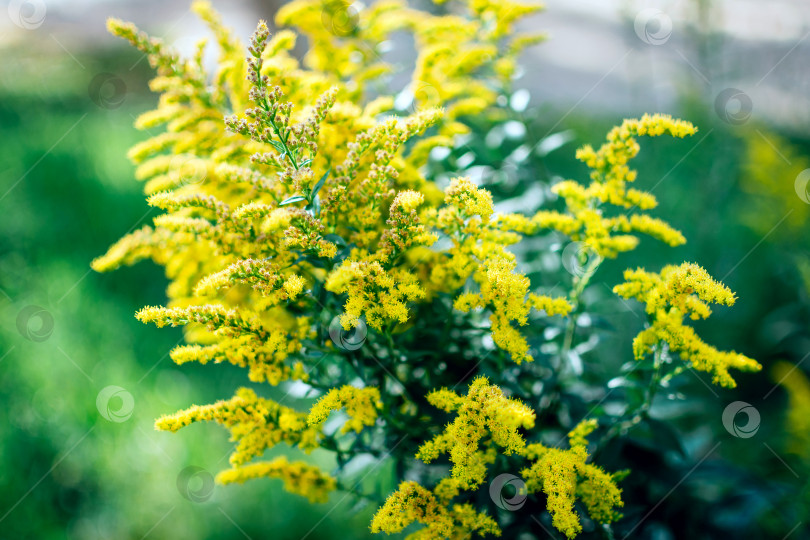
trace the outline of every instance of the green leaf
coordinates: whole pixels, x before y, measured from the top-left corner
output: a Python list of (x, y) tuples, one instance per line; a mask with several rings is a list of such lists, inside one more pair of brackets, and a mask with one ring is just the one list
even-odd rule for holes
[(331, 171), (329, 168), (320, 179), (314, 186), (312, 192), (312, 196), (314, 200), (320, 190), (323, 186)]
[(687, 453), (680, 436), (677, 430), (672, 426), (665, 422), (648, 417), (646, 420), (647, 425), (649, 426), (652, 437), (656, 445), (677, 452), (682, 457), (686, 457)]
[(279, 204), (279, 206), (283, 206), (307, 200), (305, 196), (299, 195), (295, 195), (286, 199)]
[(269, 142), (278, 152), (282, 152), (282, 154), (285, 150), (284, 146), (281, 142), (274, 140), (270, 140)]
[(314, 217), (318, 217), (320, 212), (320, 201), (316, 194), (305, 208)]
[(347, 242), (342, 237), (336, 234), (327, 234), (323, 238), (341, 247), (347, 247)]

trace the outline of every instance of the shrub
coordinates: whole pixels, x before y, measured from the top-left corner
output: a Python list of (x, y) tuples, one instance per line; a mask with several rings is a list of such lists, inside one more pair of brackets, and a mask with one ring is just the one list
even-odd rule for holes
[[(648, 213), (658, 205), (653, 194), (634, 188), (636, 173), (628, 164), (639, 151), (638, 138), (666, 135), (681, 138), (697, 132), (690, 123), (659, 114), (622, 122), (599, 148), (581, 147), (576, 156), (591, 170), (589, 182), (561, 181), (552, 187), (562, 205), (530, 215), (498, 212), (491, 193), (461, 176), (442, 186), (426, 173), (430, 152), (470, 133), (469, 118), (498, 114), (497, 97), (509, 92), (519, 50), (539, 40), (538, 36), (511, 37), (515, 21), (537, 8), (497, 1), (469, 1), (458, 14), (434, 16), (394, 2), (379, 2), (357, 13), (343, 2), (300, 0), (281, 8), (276, 22), (297, 27), (311, 42), (302, 66), (291, 53), (297, 35), (285, 29), (272, 36), (260, 21), (244, 59), (242, 46), (204, 1), (193, 6), (215, 34), (221, 55), (216, 73), (203, 70), (203, 42), (192, 59), (185, 59), (127, 23), (111, 20), (108, 27), (146, 54), (158, 73), (150, 87), (161, 94), (159, 107), (136, 120), (140, 129), (167, 128), (130, 151), (152, 206), (165, 210), (151, 225), (126, 236), (92, 264), (100, 272), (149, 258), (167, 268), (169, 306), (142, 308), (136, 318), (162, 327), (184, 325), (187, 343), (170, 352), (174, 362), (229, 363), (246, 368), (251, 382), (290, 386), (278, 402), (244, 387), (232, 398), (159, 418), (155, 427), (172, 432), (199, 420), (225, 425), (237, 445), (218, 481), (229, 484), (259, 477), (280, 478), (288, 490), (322, 503), (337, 488), (374, 501), (382, 494), (350, 479), (350, 465), (370, 456), (366, 477), (390, 462), (396, 490), (382, 504), (371, 523), (371, 531), (396, 533), (420, 522), (417, 538), (512, 534), (533, 526), (527, 515), (507, 511), (527, 497), (546, 505), (554, 527), (571, 539), (583, 531), (583, 514), (609, 531), (623, 505), (620, 481), (629, 471), (607, 472), (591, 459), (594, 449), (644, 421), (657, 391), (688, 367), (709, 373), (717, 385), (735, 386), (730, 369), (757, 371), (760, 365), (741, 354), (721, 351), (704, 342), (684, 320), (708, 318), (711, 304), (732, 305), (735, 295), (695, 263), (665, 266), (660, 271), (628, 270), (614, 293), (644, 303), (648, 323), (632, 343), (636, 364), (619, 374), (630, 388), (625, 409), (616, 416), (597, 408), (577, 418), (559, 414), (565, 395), (586, 383), (579, 362), (584, 293), (602, 262), (636, 248), (642, 233), (675, 247), (686, 241), (680, 232)], [(514, 254), (524, 240), (551, 234), (569, 238), (567, 292), (539, 292), (520, 269), (523, 261)], [(378, 56), (393, 32), (412, 32), (418, 54), (403, 113), (388, 88), (390, 66)], [(321, 447), (335, 454), (337, 469), (328, 473), (308, 461), (260, 460), (266, 449), (284, 443), (305, 453)], [(502, 477), (519, 472), (518, 492), (504, 501)], [(289, 394), (294, 387), (317, 399), (308, 411)]]

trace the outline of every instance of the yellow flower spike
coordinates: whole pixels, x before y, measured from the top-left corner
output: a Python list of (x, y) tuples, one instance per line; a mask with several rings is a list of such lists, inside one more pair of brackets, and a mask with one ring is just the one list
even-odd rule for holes
[(268, 462), (258, 462), (222, 471), (216, 476), (216, 481), (221, 484), (241, 483), (256, 478), (277, 478), (282, 480), (284, 487), (288, 492), (306, 497), (311, 503), (320, 503), (327, 502), (330, 493), (336, 489), (337, 485), (335, 479), (315, 466), (302, 462), (289, 462), (286, 457), (282, 456)]
[(142, 260), (150, 258), (157, 261), (164, 260), (161, 248), (167, 242), (169, 235), (167, 230), (155, 230), (147, 226), (126, 235), (109, 248), (106, 254), (93, 260), (91, 266), (95, 271), (102, 272), (110, 271), (125, 265), (132, 265)]
[(595, 419), (581, 421), (571, 432), (568, 433), (569, 445), (572, 449), (577, 448), (587, 449), (587, 438), (598, 426), (598, 421)]
[(711, 311), (707, 304), (733, 305), (735, 298), (733, 293), (721, 283), (715, 280), (700, 266), (690, 263), (684, 263), (678, 266), (667, 266), (658, 274), (647, 272), (641, 269), (625, 271), (625, 283), (615, 286), (613, 292), (625, 298), (634, 298), (646, 304), (646, 311), (652, 318), (652, 323), (635, 338), (633, 345), (635, 358), (641, 359), (650, 354), (662, 343), (666, 343), (671, 351), (679, 354), (683, 361), (695, 369), (711, 374), (715, 384), (726, 387), (735, 387), (736, 383), (729, 373), (730, 369), (753, 372), (760, 371), (761, 364), (737, 352), (722, 352), (702, 341), (692, 328), (683, 324), (683, 317), (688, 316), (694, 319), (708, 317)]
[(326, 420), (331, 412), (340, 409), (345, 409), (349, 419), (341, 428), (342, 434), (352, 430), (358, 433), (368, 426), (373, 426), (378, 416), (378, 410), (381, 406), (379, 389), (374, 387), (360, 388), (347, 385), (339, 388), (333, 388), (322, 397), (318, 401), (311, 409), (307, 417), (307, 423), (311, 426), (321, 426)]
[[(233, 466), (238, 467), (261, 455), (265, 450), (283, 442), (308, 450), (314, 449), (317, 445), (320, 431), (313, 427), (307, 427), (304, 423), (305, 414), (283, 406), (269, 399), (259, 398), (253, 390), (241, 387), (233, 398), (204, 406), (195, 406), (175, 414), (161, 417), (155, 423), (156, 429), (166, 431), (176, 431), (192, 423), (202, 421), (213, 421), (227, 428), (231, 434), (231, 440), (238, 444), (229, 461)], [(297, 421), (290, 420), (297, 417)]]
[(453, 528), (453, 521), (446, 507), (441, 506), (433, 494), (415, 482), (402, 482), (396, 492), (389, 496), (385, 503), (377, 512), (372, 520), (370, 528), (373, 533), (384, 532), (390, 534), (400, 532), (412, 523), (417, 522), (424, 524), (429, 528), (430, 532), (439, 537), (449, 537)]
[(481, 217), (484, 221), (488, 221), (493, 212), (493, 207), (492, 196), (488, 191), (479, 188), (467, 178), (461, 177), (457, 177), (452, 180), (450, 185), (446, 191), (446, 203), (455, 207), (462, 211), (468, 218), (477, 215)]
[(415, 482), (402, 482), (395, 493), (389, 496), (385, 503), (374, 516), (370, 528), (373, 533), (383, 532), (391, 534), (400, 532), (413, 523), (426, 525), (408, 538), (471, 538), (475, 535), (483, 537), (487, 535), (501, 536), (501, 531), (493, 518), (476, 510), (471, 504), (456, 504), (451, 506), (447, 503), (453, 495), (453, 489), (448, 482), (442, 480), (432, 492)]
[(345, 306), (344, 328), (348, 330), (354, 326), (361, 316), (365, 316), (368, 325), (380, 331), (385, 323), (392, 322), (404, 323), (409, 319), (408, 303), (422, 298), (425, 294), (414, 275), (406, 270), (397, 268), (387, 272), (379, 262), (362, 262), (347, 260), (328, 276), (325, 286), (327, 290), (337, 294), (347, 293), (348, 297)]
[(254, 382), (267, 382), (273, 386), (290, 379), (304, 379), (303, 374), (297, 372), (295, 364), (291, 367), (286, 361), (288, 357), (301, 349), (300, 341), (283, 330), (275, 330), (263, 342), (252, 335), (231, 338), (225, 338), (214, 344), (205, 346), (197, 345), (184, 345), (175, 347), (170, 354), (171, 359), (179, 365), (191, 362), (198, 362), (202, 364), (227, 362), (231, 364), (249, 369), (249, 379)]
[(450, 257), (433, 268), (431, 281), (436, 284), (446, 284), (454, 291), (472, 277), (480, 292), (463, 292), (454, 299), (454, 308), (465, 312), (475, 308), (489, 308), (493, 340), (498, 347), (508, 353), (515, 362), (532, 361), (527, 341), (513, 325), (526, 325), (532, 308), (545, 311), (548, 316), (567, 314), (571, 307), (565, 299), (554, 299), (529, 292), (530, 284), (527, 277), (517, 272), (515, 257), (504, 248), (519, 241), (521, 236), (514, 231), (536, 232), (533, 220), (512, 215), (493, 217), (492, 197), (488, 192), (479, 188), (467, 178), (455, 178), (445, 192), (447, 206), (430, 216), (434, 225), (455, 241), (449, 252)]
[(136, 318), (144, 323), (153, 322), (157, 327), (172, 326), (179, 326), (191, 323), (197, 323), (205, 325), (211, 330), (226, 330), (230, 333), (238, 335), (251, 333), (264, 338), (266, 330), (257, 322), (252, 314), (244, 313), (215, 304), (205, 304), (207, 305), (174, 308), (156, 307), (148, 306), (142, 309), (136, 314)]
[(432, 405), (447, 412), (455, 411), (464, 403), (464, 399), (453, 391), (445, 388), (441, 388), (443, 389), (431, 391), (427, 396), (428, 402)]
[[(637, 209), (642, 211), (654, 208), (657, 204), (655, 197), (650, 194), (627, 186), (636, 180), (636, 172), (627, 166), (628, 161), (637, 155), (639, 148), (636, 136), (659, 136), (665, 134), (680, 138), (696, 133), (697, 129), (690, 123), (674, 119), (666, 114), (645, 115), (639, 120), (626, 120), (608, 133), (607, 142), (597, 150), (588, 144), (577, 150), (576, 157), (591, 169), (591, 184), (585, 186), (570, 180), (559, 182), (551, 190), (565, 200), (566, 208), (565, 214), (541, 209), (532, 219), (537, 226), (556, 230), (591, 247), (602, 257), (614, 258), (620, 253), (632, 250), (638, 245), (638, 238), (633, 233), (645, 234), (673, 246), (685, 243), (683, 235), (661, 220), (644, 214), (630, 213)], [(619, 208), (624, 214), (613, 217), (606, 216), (605, 203)]]
[(417, 458), (429, 463), (444, 453), (449, 453), (452, 466), (452, 476), (463, 489), (472, 489), (483, 483), (487, 465), (493, 457), (478, 450), (486, 438), (501, 448), (506, 455), (521, 451), (526, 444), (518, 429), (523, 428), (529, 429), (534, 426), (535, 414), (530, 408), (518, 401), (507, 398), (499, 387), (489, 384), (487, 377), (478, 377), (470, 384), (467, 396), (458, 396), (445, 388), (428, 394), (428, 401), (439, 408), (457, 413), (455, 420), (445, 428), (444, 432), (423, 445), (417, 453)]
[(587, 437), (597, 426), (596, 420), (586, 420), (577, 425), (569, 434), (570, 450), (546, 447), (540, 444), (529, 444), (521, 453), (534, 462), (531, 466), (521, 471), (528, 493), (543, 492), (547, 498), (547, 508), (552, 517), (552, 525), (569, 538), (575, 538), (582, 530), (582, 526), (574, 505), (577, 499), (581, 500), (591, 518), (600, 523), (607, 524), (617, 520), (622, 516), (615, 509), (623, 506), (621, 491), (616, 485), (619, 475), (606, 473), (600, 468), (587, 462)]

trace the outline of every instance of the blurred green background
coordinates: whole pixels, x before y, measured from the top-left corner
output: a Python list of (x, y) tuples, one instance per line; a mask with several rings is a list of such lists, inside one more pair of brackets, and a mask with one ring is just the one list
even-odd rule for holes
[[(89, 262), (122, 234), (149, 220), (151, 215), (125, 154), (130, 146), (145, 136), (131, 128), (134, 118), (157, 102), (146, 86), (151, 73), (140, 55), (103, 34), (103, 18), (124, 8), (114, 3), (54, 3), (37, 26), (38, 2), (6, 2), (0, 60), (0, 411), (0, 538), (340, 538), (364, 536), (371, 510), (337, 493), (329, 503), (315, 506), (282, 491), (277, 481), (256, 481), (243, 486), (211, 487), (212, 474), (225, 467), (231, 446), (223, 429), (198, 424), (175, 435), (154, 432), (153, 420), (161, 414), (227, 397), (247, 381), (243, 371), (225, 366), (173, 366), (166, 353), (181, 338), (179, 330), (159, 330), (136, 323), (132, 314), (143, 305), (163, 303), (166, 283), (160, 268), (145, 263), (104, 276), (89, 271)], [(515, 82), (515, 93), (502, 99), (509, 120), (476, 119), (474, 135), (445, 152), (436, 152), (431, 166), (440, 177), (464, 171), (492, 189), (502, 209), (532, 210), (550, 202), (549, 185), (559, 178), (585, 179), (586, 169), (572, 157), (577, 145), (600, 142), (609, 128), (626, 116), (652, 112), (657, 95), (669, 95), (661, 110), (692, 120), (701, 131), (689, 141), (641, 140), (639, 186), (652, 190), (662, 204), (655, 213), (683, 231), (689, 243), (673, 250), (646, 239), (635, 253), (605, 264), (588, 296), (607, 323), (600, 352), (591, 352), (601, 376), (630, 358), (630, 337), (641, 327), (640, 308), (617, 301), (608, 291), (626, 267), (642, 266), (657, 270), (664, 263), (696, 261), (738, 293), (739, 303), (697, 326), (706, 341), (721, 348), (735, 348), (765, 365), (762, 374), (737, 376), (741, 386), (733, 392), (712, 387), (693, 371), (683, 376), (681, 408), (658, 413), (675, 424), (675, 436), (686, 449), (676, 464), (687, 471), (715, 440), (723, 443), (716, 454), (728, 464), (690, 477), (637, 535), (647, 538), (675, 538), (666, 523), (685, 518), (703, 526), (701, 537), (723, 537), (721, 531), (737, 531), (740, 538), (790, 534), (799, 539), (806, 523), (808, 455), (786, 449), (793, 434), (786, 431), (787, 397), (769, 370), (778, 359), (799, 365), (810, 352), (810, 241), (805, 234), (810, 205), (795, 180), (810, 164), (810, 132), (774, 114), (757, 116), (738, 99), (734, 110), (717, 100), (726, 85), (706, 85), (701, 79), (728, 72), (715, 53), (727, 37), (712, 26), (710, 2), (697, 2), (677, 23), (683, 30), (674, 46), (689, 47), (691, 76), (675, 76), (676, 88), (636, 87), (638, 100), (611, 99), (598, 74), (583, 84), (569, 73), (551, 81), (558, 70), (541, 55), (525, 57), (528, 76)], [(536, 286), (554, 287), (549, 277), (560, 270), (558, 246), (542, 238), (522, 252)], [(734, 438), (722, 428), (723, 408), (737, 400), (752, 404), (762, 416), (756, 439)], [(628, 3), (611, 3), (620, 23), (605, 22), (640, 57), (651, 53), (639, 39)], [(193, 17), (169, 16), (170, 22), (128, 14), (149, 31), (180, 37)], [(239, 1), (231, 18), (236, 27), (273, 14), (272, 5)], [(551, 2), (549, 13), (533, 20), (554, 35), (555, 23), (579, 15), (589, 25), (597, 15), (555, 11), (560, 3)], [(585, 50), (600, 48), (599, 35), (585, 34), (577, 42)], [(762, 73), (777, 65), (780, 54), (756, 58)], [(180, 15), (188, 8), (187, 2), (167, 2), (163, 9)], [(663, 495), (678, 480), (657, 477)], [(732, 501), (716, 494), (745, 486)], [(560, 93), (568, 81), (585, 89)], [(85, 27), (90, 38), (71, 41)], [(646, 62), (632, 68), (646, 74)], [(703, 501), (712, 514), (695, 506)], [(315, 456), (328, 466), (329, 456)]]

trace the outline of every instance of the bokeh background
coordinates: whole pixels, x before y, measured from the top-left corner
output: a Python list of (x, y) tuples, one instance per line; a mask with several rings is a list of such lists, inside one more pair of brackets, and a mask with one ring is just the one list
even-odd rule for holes
[[(166, 353), (181, 339), (179, 330), (157, 330), (134, 321), (133, 313), (145, 304), (162, 304), (166, 284), (160, 268), (147, 263), (102, 276), (91, 271), (88, 263), (112, 242), (152, 217), (125, 151), (145, 136), (131, 128), (135, 117), (157, 103), (147, 87), (150, 71), (146, 59), (104, 31), (108, 15), (129, 20), (187, 52), (205, 31), (184, 0), (2, 0), (0, 18), (0, 538), (84, 539), (109, 538), (340, 538), (365, 536), (371, 509), (339, 494), (317, 507), (282, 491), (275, 481), (257, 481), (243, 486), (213, 487), (211, 474), (225, 467), (231, 446), (223, 429), (197, 424), (176, 435), (154, 432), (153, 418), (177, 409), (230, 396), (246, 379), (244, 371), (227, 367), (173, 366)], [(699, 537), (715, 538), (714, 526), (777, 538), (810, 538), (801, 500), (807, 498), (808, 446), (786, 419), (803, 414), (779, 384), (785, 373), (772, 370), (778, 361), (797, 365), (791, 380), (810, 367), (810, 241), (806, 235), (810, 204), (810, 3), (800, 0), (689, 0), (653, 2), (590, 0), (548, 0), (547, 10), (524, 24), (547, 31), (550, 39), (523, 54), (523, 72), (501, 104), (512, 109), (510, 120), (495, 124), (481, 118), (472, 137), (432, 157), (438, 175), (468, 174), (493, 190), (502, 209), (531, 211), (549, 199), (548, 185), (559, 178), (585, 178), (585, 169), (572, 158), (577, 145), (600, 142), (611, 125), (646, 112), (666, 112), (692, 120), (701, 130), (691, 141), (644, 141), (639, 159), (640, 183), (662, 202), (656, 214), (682, 230), (690, 242), (674, 250), (644, 240), (642, 248), (599, 271), (605, 286), (591, 289), (591, 300), (608, 305), (603, 314), (615, 336), (596, 355), (610, 365), (630, 359), (629, 337), (640, 327), (639, 308), (612, 300), (609, 288), (624, 267), (696, 260), (738, 293), (739, 303), (698, 326), (707, 342), (745, 353), (765, 364), (762, 374), (737, 376), (741, 386), (733, 391), (715, 388), (693, 371), (675, 391), (691, 396), (656, 414), (676, 426), (651, 436), (674, 450), (660, 456), (695, 474), (656, 478), (664, 501), (637, 534), (639, 538), (675, 539), (670, 522), (693, 519)], [(246, 41), (259, 17), (271, 20), (278, 6), (272, 1), (213, 1)], [(737, 400), (753, 408), (745, 433), (723, 425), (723, 411)], [(523, 255), (535, 275), (560, 265), (559, 254)], [(392, 42), (397, 64), (408, 74), (408, 41)], [(715, 494), (730, 486), (738, 495), (718, 510)], [(328, 455), (314, 456), (328, 466)]]

